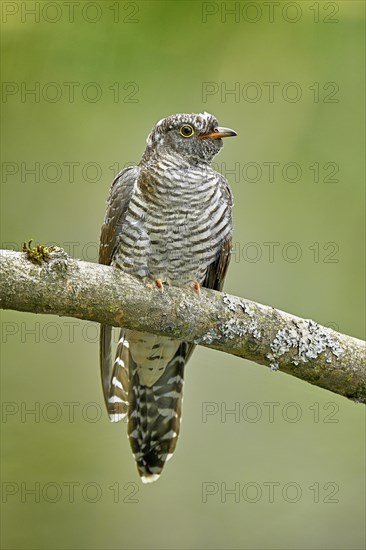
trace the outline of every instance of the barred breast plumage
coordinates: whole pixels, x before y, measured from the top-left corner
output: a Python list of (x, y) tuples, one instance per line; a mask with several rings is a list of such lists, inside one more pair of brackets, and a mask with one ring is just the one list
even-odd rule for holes
[[(122, 171), (112, 185), (107, 211), (101, 234), (100, 263), (111, 264), (146, 281), (154, 280), (160, 288), (165, 284), (190, 287), (199, 291), (199, 285), (221, 290), (230, 256), (232, 225), (232, 195), (226, 179), (210, 167), (213, 156), (222, 148), (222, 138), (236, 134), (232, 130), (220, 128), (216, 119), (207, 113), (173, 115), (157, 123), (147, 140), (147, 147), (139, 165)], [(105, 401), (112, 421), (118, 421), (128, 415), (128, 431), (131, 445), (142, 481), (149, 482), (158, 478), (166, 460), (172, 455), (179, 435), (184, 367), (193, 349), (193, 345), (169, 338), (122, 328), (114, 365), (111, 360), (111, 327), (101, 326), (101, 369)]]

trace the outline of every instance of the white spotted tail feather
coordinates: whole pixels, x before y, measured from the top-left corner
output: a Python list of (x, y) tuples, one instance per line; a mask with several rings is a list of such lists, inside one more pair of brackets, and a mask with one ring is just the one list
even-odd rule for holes
[(111, 422), (118, 422), (126, 417), (128, 413), (129, 369), (128, 371), (129, 361), (129, 343), (125, 338), (123, 333), (121, 330), (121, 336), (117, 346), (115, 362), (113, 367), (107, 404), (108, 412)]
[(131, 446), (141, 479), (145, 483), (150, 483), (158, 479), (166, 462), (171, 458), (175, 449), (180, 429), (182, 401), (184, 367), (187, 360), (187, 352), (192, 346), (183, 342), (156, 383), (149, 387), (140, 383), (137, 365), (133, 369), (130, 387), (130, 401), (128, 425), (128, 432)]

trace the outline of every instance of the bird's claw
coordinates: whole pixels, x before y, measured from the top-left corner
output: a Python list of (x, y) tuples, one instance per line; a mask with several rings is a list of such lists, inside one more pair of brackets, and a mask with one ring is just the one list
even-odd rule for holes
[(164, 290), (163, 283), (161, 279), (159, 278), (155, 280), (155, 283), (158, 288), (162, 293)]
[(193, 286), (196, 293), (199, 295), (201, 294), (201, 288), (199, 282), (195, 281)]

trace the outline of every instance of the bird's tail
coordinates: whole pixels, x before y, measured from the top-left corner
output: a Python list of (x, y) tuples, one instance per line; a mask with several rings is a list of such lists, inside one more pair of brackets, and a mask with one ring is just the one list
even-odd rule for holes
[(112, 422), (122, 421), (128, 414), (128, 432), (130, 443), (137, 465), (140, 477), (145, 484), (154, 481), (160, 476), (166, 461), (170, 459), (175, 449), (180, 429), (182, 402), (184, 367), (193, 350), (194, 345), (182, 342), (179, 346), (173, 358), (169, 361), (162, 374), (155, 383), (149, 386), (140, 382), (139, 367), (132, 357), (124, 331), (121, 331), (114, 363), (111, 359), (111, 327), (102, 326), (101, 335), (101, 367), (104, 395), (109, 416)]
[(140, 383), (138, 368), (136, 364), (132, 370), (129, 395), (129, 405), (128, 432), (131, 446), (137, 465), (140, 477), (144, 483), (154, 482), (160, 475), (166, 461), (170, 459), (175, 449), (180, 429), (183, 386), (183, 376), (187, 353), (187, 344), (181, 343), (175, 355), (167, 365), (163, 374), (151, 387)]

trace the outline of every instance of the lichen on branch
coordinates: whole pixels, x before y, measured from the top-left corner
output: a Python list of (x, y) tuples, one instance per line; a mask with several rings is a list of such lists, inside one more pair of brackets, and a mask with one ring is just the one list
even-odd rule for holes
[(154, 285), (148, 285), (116, 268), (72, 259), (59, 247), (36, 250), (34, 254), (45, 257), (35, 263), (29, 255), (33, 250), (29, 244), (22, 253), (4, 250), (0, 252), (0, 308), (21, 311), (66, 316), (173, 337), (235, 355), (286, 373), (359, 402), (366, 403), (366, 365), (365, 342), (337, 332), (308, 319), (303, 319), (274, 308), (241, 298), (203, 288), (199, 295), (191, 289), (165, 286), (163, 293)]

